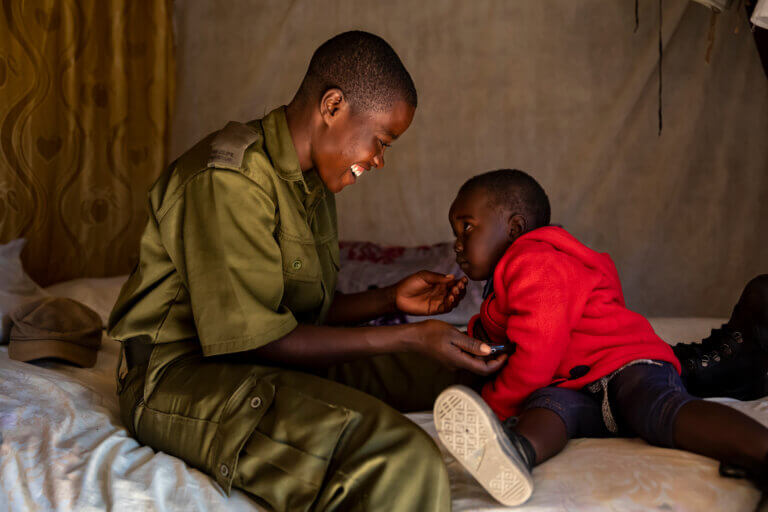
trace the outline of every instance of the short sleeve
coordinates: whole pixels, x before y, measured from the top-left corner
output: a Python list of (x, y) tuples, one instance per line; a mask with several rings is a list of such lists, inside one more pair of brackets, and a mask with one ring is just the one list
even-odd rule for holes
[(222, 170), (208, 170), (197, 175), (186, 184), (177, 229), (181, 239), (178, 243), (177, 267), (188, 290), (194, 320), (203, 352), (206, 356), (251, 350), (283, 337), (298, 325), (292, 313), (281, 305), (283, 290), (282, 255), (274, 235), (277, 214), (274, 200), (257, 184), (237, 172)]

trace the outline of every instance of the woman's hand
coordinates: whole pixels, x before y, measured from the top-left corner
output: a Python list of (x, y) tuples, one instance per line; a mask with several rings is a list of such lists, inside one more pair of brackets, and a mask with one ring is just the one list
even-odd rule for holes
[(410, 338), (412, 350), (437, 360), (449, 368), (461, 368), (477, 374), (486, 376), (497, 372), (506, 361), (508, 356), (506, 354), (487, 360), (481, 358), (490, 354), (490, 347), (481, 341), (468, 336), (449, 324), (438, 320), (429, 320), (409, 325), (413, 330), (413, 334)]
[(394, 285), (394, 304), (397, 310), (407, 314), (416, 315), (434, 315), (448, 312), (455, 308), (465, 295), (468, 280), (465, 276), (458, 280), (451, 274), (446, 275), (424, 270), (407, 277)]

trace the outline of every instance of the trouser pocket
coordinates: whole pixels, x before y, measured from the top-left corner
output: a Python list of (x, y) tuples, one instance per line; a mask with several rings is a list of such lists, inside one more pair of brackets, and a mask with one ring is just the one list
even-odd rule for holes
[(204, 361), (197, 358), (188, 358), (166, 369), (138, 407), (135, 420), (137, 438), (149, 446), (180, 458), (189, 464), (213, 476), (225, 491), (229, 493), (240, 450), (270, 406), (274, 392), (273, 386), (261, 377), (263, 368)]
[(350, 419), (355, 413), (345, 408), (309, 395), (315, 386), (334, 385), (308, 375), (280, 370), (270, 367), (210, 362), (193, 358), (173, 366), (163, 373), (150, 394), (139, 406), (140, 416), (137, 421), (137, 438), (154, 448), (175, 456), (211, 475), (228, 494), (233, 485), (263, 500), (276, 510), (306, 510), (311, 506), (323, 484), (331, 457)]
[(324, 482), (331, 458), (346, 427), (355, 413), (345, 408), (307, 395), (289, 386), (282, 385), (276, 387), (271, 405), (241, 450), (233, 484), (265, 501), (276, 510), (308, 510), (316, 498)]

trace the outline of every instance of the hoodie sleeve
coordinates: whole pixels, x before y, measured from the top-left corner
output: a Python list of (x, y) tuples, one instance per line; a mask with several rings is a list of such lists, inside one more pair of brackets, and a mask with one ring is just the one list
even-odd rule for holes
[(484, 399), (501, 419), (518, 414), (523, 401), (534, 391), (551, 384), (569, 343), (572, 328), (581, 316), (590, 292), (596, 281), (596, 274), (576, 259), (546, 244), (536, 242), (523, 244), (504, 255), (495, 274), (495, 294), (500, 312), (507, 317), (506, 333), (510, 342), (516, 343), (517, 348), (497, 377), (484, 386), (482, 393)]

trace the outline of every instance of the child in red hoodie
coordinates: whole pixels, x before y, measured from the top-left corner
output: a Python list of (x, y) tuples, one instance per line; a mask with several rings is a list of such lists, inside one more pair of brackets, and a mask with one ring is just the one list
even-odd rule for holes
[(699, 400), (687, 392), (680, 379), (680, 363), (669, 345), (656, 335), (646, 318), (626, 308), (616, 268), (608, 255), (591, 250), (560, 227), (551, 226), (549, 201), (543, 189), (532, 177), (518, 170), (499, 170), (471, 178), (460, 190), (448, 214), (456, 237), (457, 262), (471, 280), (490, 280), (480, 314), (470, 320), (469, 334), (491, 345), (507, 348), (508, 360), (497, 376), (483, 385), (482, 398), (469, 388), (456, 385), (445, 390), (435, 402), (435, 422), (441, 441), (489, 492), (504, 505), (517, 505), (528, 499), (534, 489), (530, 469), (561, 451), (570, 437), (638, 436), (655, 445), (686, 450), (721, 460), (721, 472), (750, 477), (762, 488), (768, 485), (768, 429), (738, 411), (721, 404)]

